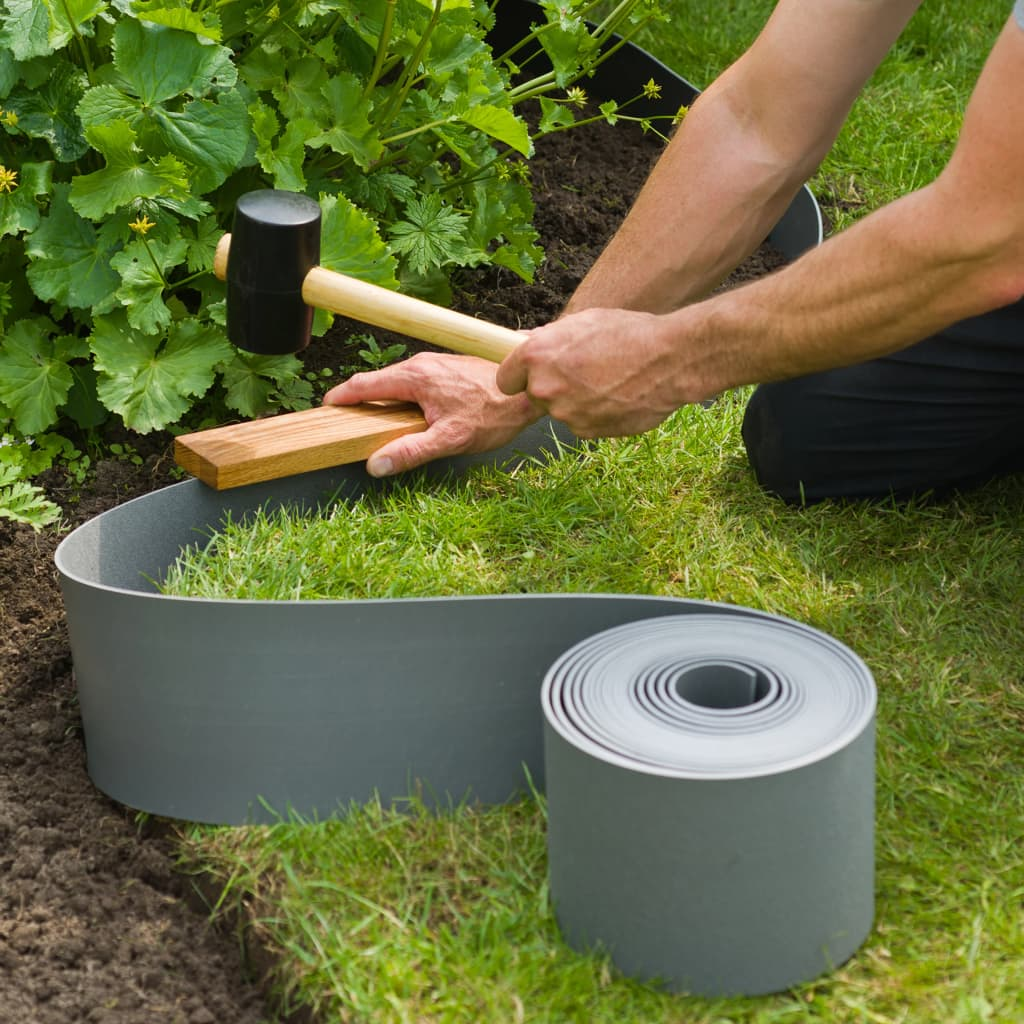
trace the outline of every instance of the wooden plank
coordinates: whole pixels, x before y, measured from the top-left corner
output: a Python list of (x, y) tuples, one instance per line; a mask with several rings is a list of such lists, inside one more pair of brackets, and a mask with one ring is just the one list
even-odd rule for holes
[(387, 442), (400, 436), (425, 430), (427, 426), (418, 405), (403, 404), (365, 404), (357, 406), (323, 406), (215, 428), (180, 436), (175, 441), (175, 460), (182, 468), (211, 487), (220, 490), (364, 460)]

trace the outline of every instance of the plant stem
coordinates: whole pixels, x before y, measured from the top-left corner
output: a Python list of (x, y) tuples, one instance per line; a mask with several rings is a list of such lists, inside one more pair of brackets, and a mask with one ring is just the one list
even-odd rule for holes
[(363, 97), (367, 98), (375, 87), (381, 74), (392, 32), (397, 0), (387, 0), (384, 23), (379, 38), (373, 66), (363, 92)]
[(152, 252), (148, 240), (144, 235), (139, 235), (148, 256), (164, 288), (168, 288), (168, 283), (161, 267)]
[(95, 84), (94, 77), (94, 70), (86, 44), (78, 29), (78, 25), (73, 17), (70, 9), (67, 0), (61, 0), (62, 7), (76, 41), (77, 46), (81, 55), (88, 79), (91, 86)]
[(185, 277), (173, 282), (165, 282), (165, 286), (166, 290), (173, 292), (189, 284), (195, 280), (207, 276), (211, 270), (204, 270), (190, 274)]
[[(548, 22), (536, 28), (500, 55), (495, 57), (495, 63), (500, 63), (511, 58), (516, 53), (532, 42), (536, 41), (542, 34), (559, 26), (557, 22)], [(596, 0), (577, 13), (577, 17), (585, 19), (590, 12), (600, 5), (603, 0)], [(529, 58), (526, 63), (538, 56), (543, 52), (542, 48)], [(631, 5), (635, 4), (636, 0), (623, 0)]]
[(416, 76), (420, 60), (427, 47), (430, 38), (439, 21), (444, 0), (434, 0), (432, 11), (426, 27), (417, 44), (416, 48), (406, 64), (380, 122), (381, 134), (389, 126), (400, 110)]
[(442, 118), (416, 127), (389, 137), (381, 139), (381, 143), (385, 145), (418, 135), (431, 130), (436, 127), (449, 123), (450, 118)]
[(592, 34), (593, 38), (602, 41), (617, 30), (617, 27), (635, 5), (636, 0), (620, 0), (618, 6), (600, 23)]

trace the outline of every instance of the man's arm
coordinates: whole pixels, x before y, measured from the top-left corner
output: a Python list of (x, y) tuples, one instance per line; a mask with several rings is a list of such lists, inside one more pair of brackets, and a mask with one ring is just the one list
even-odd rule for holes
[(963, 129), (948, 165), (933, 183), (873, 213), (769, 278), (661, 316), (592, 308), (537, 330), (499, 367), (498, 384), (507, 394), (522, 391), (583, 436), (635, 433), (655, 425), (677, 407), (734, 386), (786, 378), (851, 364), (905, 347), (958, 320), (1016, 301), (1024, 291), (1024, 133), (1016, 130), (1024, 121), (1024, 30), (1012, 16), (994, 46), (967, 109)]
[[(795, 376), (857, 362), (898, 350), (953, 322), (1016, 301), (1024, 291), (1024, 132), (1017, 130), (1024, 121), (1024, 28), (1010, 17), (990, 55), (969, 104), (954, 155), (934, 183), (875, 212), (771, 277), (661, 316), (593, 309), (538, 329), (499, 369), (497, 382), (507, 394), (522, 391), (584, 436), (632, 433), (652, 427), (677, 406), (708, 397), (728, 387)], [(615, 355), (629, 354), (629, 365)]]
[[(759, 244), (830, 146), (856, 94), (921, 0), (781, 0), (755, 44), (695, 104), (620, 232), (572, 300), (573, 310), (595, 304), (669, 310), (706, 293)], [(424, 410), (430, 429), (389, 443), (367, 463), (369, 472), (380, 475), (404, 470), (445, 455), (499, 446), (543, 413), (546, 407), (521, 394), (510, 400), (495, 386), (495, 368), (471, 359), (424, 354), (391, 368), (357, 375), (330, 391), (324, 401), (336, 405), (395, 398), (419, 403)], [(631, 404), (637, 391), (613, 375), (621, 350), (613, 340), (594, 381), (606, 398), (619, 393)], [(657, 366), (640, 357), (654, 337), (647, 333), (630, 351), (630, 366), (639, 374), (663, 372), (665, 352), (656, 353)], [(659, 394), (655, 420), (650, 409), (642, 410), (650, 427), (674, 408)], [(580, 399), (585, 404), (591, 392), (581, 387)]]
[(762, 32), (744, 55), (709, 86), (687, 114), (621, 227), (572, 298), (569, 313), (591, 306), (629, 308), (662, 314), (705, 295), (760, 244), (831, 147), (857, 95), (918, 6), (921, 0), (781, 0)]

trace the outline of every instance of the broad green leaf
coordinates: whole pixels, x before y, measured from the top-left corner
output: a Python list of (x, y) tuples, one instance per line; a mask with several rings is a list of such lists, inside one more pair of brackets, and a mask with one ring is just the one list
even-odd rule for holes
[(118, 300), (125, 306), (129, 325), (148, 334), (155, 334), (167, 329), (173, 316), (164, 301), (165, 280), (169, 271), (184, 261), (187, 245), (183, 239), (177, 238), (168, 243), (155, 239), (133, 241), (111, 259), (111, 265), (121, 275), (122, 283), (116, 293)]
[(256, 417), (272, 407), (272, 399), (281, 384), (297, 376), (302, 371), (303, 363), (293, 355), (263, 356), (236, 350), (233, 358), (221, 371), (226, 391), (225, 400), (228, 407), (247, 417)]
[(97, 392), (97, 373), (91, 363), (71, 365), (73, 383), (63, 410), (64, 414), (69, 417), (81, 428), (88, 429), (101, 425), (109, 416), (108, 410), (100, 402)]
[(567, 27), (552, 27), (539, 34), (538, 39), (551, 62), (556, 84), (561, 88), (568, 86), (594, 54), (595, 46), (590, 40), (584, 25), (577, 19), (570, 19), (563, 22)]
[(137, 99), (129, 96), (112, 85), (100, 85), (87, 90), (76, 108), (76, 112), (84, 128), (107, 126), (111, 121), (122, 120), (132, 125), (144, 112), (143, 104)]
[(223, 234), (215, 217), (204, 217), (196, 226), (182, 225), (182, 237), (186, 245), (185, 262), (190, 274), (212, 269), (217, 244)]
[(323, 111), (324, 101), (323, 90), (328, 86), (330, 79), (327, 71), (316, 58), (301, 58), (288, 61), (282, 74), (272, 86), (272, 92), (279, 105), (282, 114), (286, 120), (321, 115), (321, 123), (331, 123), (330, 111)]
[(275, 138), (279, 127), (276, 115), (271, 108), (260, 102), (250, 107), (254, 133), (257, 139), (256, 158), (264, 172), (270, 176), (275, 188), (287, 191), (305, 192), (306, 184), (303, 168), (305, 157), (305, 140), (316, 131), (316, 125), (310, 120), (304, 118), (290, 121), (280, 139)]
[(15, 235), (25, 231), (35, 230), (40, 220), (40, 209), (35, 200), (37, 196), (45, 195), (49, 192), (52, 182), (52, 161), (24, 163), (18, 168), (19, 180), (17, 186), (10, 192), (0, 192), (0, 238), (8, 234)]
[(312, 148), (328, 146), (336, 153), (351, 157), (360, 167), (367, 168), (384, 153), (377, 129), (369, 121), (369, 103), (363, 98), (361, 85), (354, 75), (342, 73), (329, 81), (322, 91), (327, 103), (326, 117), (332, 127), (307, 141)]
[[(285, 81), (288, 63), (282, 50), (262, 48), (261, 46), (244, 57), (238, 68), (240, 79), (254, 92), (272, 93)], [(318, 66), (316, 61), (310, 62), (314, 69)]]
[(53, 339), (54, 325), (44, 317), (15, 323), (0, 342), (0, 398), (11, 411), (15, 425), (20, 432), (28, 435), (43, 431), (52, 426), (58, 419), (58, 410), (64, 403), (72, 384), (71, 370), (65, 361), (55, 354)]
[(0, 46), (8, 48), (16, 60), (23, 61), (39, 56), (44, 56), (54, 51), (55, 47), (50, 40), (51, 18), (46, 4), (35, 0), (7, 0), (5, 5), (6, 9), (0, 16)]
[(93, 34), (89, 23), (106, 10), (108, 5), (102, 0), (46, 0), (51, 19), (50, 44), (55, 49), (63, 49), (76, 35), (89, 37)]
[(431, 38), (430, 48), (427, 61), (429, 73), (435, 79), (447, 73), (466, 68), (475, 60), (483, 59), (490, 62), (492, 53), (484, 41), (470, 33), (465, 26), (442, 21), (437, 27)]
[(323, 215), (322, 232), (321, 266), (389, 289), (397, 289), (396, 262), (379, 235), (375, 222), (346, 198), (346, 196), (321, 196), (320, 203)]
[[(19, 80), (20, 74), (18, 64), (9, 49), (0, 46), (0, 98), (6, 97)], [(0, 38), (2, 38), (3, 30), (0, 26)]]
[(39, 225), (40, 211), (33, 198), (25, 189), (19, 187), (9, 193), (0, 191), (0, 238), (10, 235), (17, 235), (25, 231), (32, 231)]
[(406, 256), (410, 269), (416, 273), (423, 273), (434, 267), (440, 267), (453, 263), (471, 264), (480, 258), (465, 244), (466, 216), (445, 206), (436, 192), (414, 200), (406, 206), (406, 219), (393, 224), (390, 231), (392, 249)]
[(412, 177), (395, 172), (383, 171), (367, 174), (357, 171), (345, 177), (343, 191), (351, 200), (361, 207), (383, 215), (404, 206), (417, 192), (417, 183)]
[(538, 132), (543, 135), (558, 129), (571, 126), (575, 123), (575, 115), (568, 104), (541, 97), (539, 101), (541, 110), (541, 116), (538, 126)]
[(170, 151), (193, 167), (192, 187), (201, 194), (212, 191), (242, 164), (250, 139), (249, 120), (245, 102), (236, 90), (218, 95), (217, 101), (197, 100), (188, 103), (181, 112), (171, 112), (158, 107), (153, 111), (159, 133)]
[(74, 178), (71, 187), (71, 203), (79, 214), (97, 221), (141, 197), (151, 200), (162, 196), (185, 199), (188, 194), (190, 183), (185, 167), (173, 156), (164, 156), (155, 161), (144, 157), (136, 143), (136, 134), (125, 120), (117, 120), (108, 124), (91, 126), (86, 133), (88, 139), (107, 161), (105, 169)]
[(616, 100), (609, 100), (599, 105), (599, 108), (606, 121), (610, 125), (614, 125), (617, 123), (619, 106)]
[(192, 319), (172, 324), (165, 343), (160, 335), (146, 335), (132, 329), (123, 316), (96, 317), (90, 342), (99, 376), (97, 391), (104, 404), (123, 418), (127, 426), (141, 433), (162, 428), (177, 421), (190, 407), (193, 399), (205, 393), (214, 381), (216, 365), (233, 357), (233, 349), (220, 329)]
[(181, 94), (203, 96), (215, 88), (229, 87), (235, 84), (237, 75), (230, 50), (222, 46), (203, 44), (190, 33), (125, 17), (119, 21), (114, 32), (114, 66), (133, 92), (150, 108)]
[[(532, 281), (535, 272), (544, 255), (543, 250), (537, 245), (538, 233), (533, 224), (533, 202), (529, 187), (524, 182), (514, 179), (475, 183), (473, 188), (474, 200), (466, 240), (472, 247), (489, 251), (489, 262), (512, 270), (526, 281)], [(490, 248), (496, 239), (499, 243), (496, 248)]]
[(220, 21), (216, 13), (211, 10), (194, 12), (179, 0), (133, 0), (132, 9), (139, 19), (181, 30), (219, 43), (222, 35)]
[(60, 61), (51, 70), (49, 78), (37, 88), (28, 89), (23, 86), (13, 90), (4, 102), (4, 109), (14, 112), (18, 118), (18, 129), (31, 137), (48, 141), (58, 161), (69, 162), (76, 160), (88, 151), (89, 145), (82, 133), (82, 126), (75, 110), (83, 94), (85, 79), (79, 70), (66, 61)]
[(470, 107), (459, 115), (459, 119), (495, 139), (505, 144), (528, 158), (533, 154), (533, 147), (527, 125), (510, 110), (488, 105), (478, 105)]
[(49, 215), (42, 219), (39, 227), (26, 238), (26, 250), (31, 260), (27, 270), (27, 277), (34, 292), (41, 300), (60, 303), (69, 307), (87, 309), (112, 303), (114, 292), (120, 282), (110, 265), (111, 250), (99, 243), (95, 228), (73, 210), (67, 200), (67, 185), (55, 185)]

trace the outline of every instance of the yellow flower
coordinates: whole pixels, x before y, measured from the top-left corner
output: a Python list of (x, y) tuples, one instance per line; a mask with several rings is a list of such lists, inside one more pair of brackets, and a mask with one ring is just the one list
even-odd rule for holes
[(0, 120), (5, 125), (12, 128), (17, 126), (19, 119), (15, 111), (6, 111), (0, 110)]
[(673, 123), (678, 124), (683, 120), (689, 111), (689, 107), (686, 105), (681, 105), (673, 118)]
[(575, 86), (568, 89), (566, 93), (567, 102), (571, 105), (578, 107), (584, 107), (589, 100), (584, 90), (581, 87)]
[(145, 236), (155, 225), (155, 222), (151, 222), (146, 215), (141, 215), (134, 221), (129, 223), (129, 227), (132, 231), (141, 236)]
[(662, 87), (651, 78), (643, 87), (642, 94), (645, 98), (652, 99), (657, 98), (661, 95)]
[(17, 186), (17, 181), (18, 171), (9, 169), (0, 164), (0, 192), (11, 193)]

